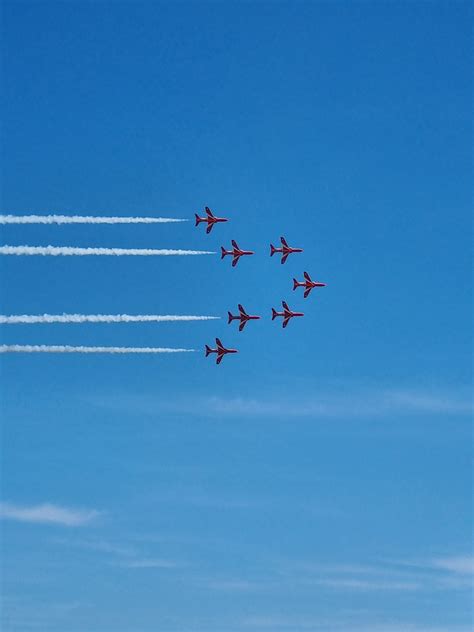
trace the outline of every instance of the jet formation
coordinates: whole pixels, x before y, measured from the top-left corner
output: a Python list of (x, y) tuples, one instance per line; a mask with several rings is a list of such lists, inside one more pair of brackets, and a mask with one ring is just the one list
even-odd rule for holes
[(243, 331), (246, 324), (251, 320), (259, 320), (261, 316), (247, 314), (243, 306), (240, 304), (238, 305), (239, 315), (234, 315), (228, 310), (228, 324), (235, 320), (240, 320), (239, 331)]
[(325, 287), (326, 285), (325, 283), (312, 281), (308, 273), (304, 271), (304, 281), (300, 282), (293, 278), (293, 290), (295, 290), (299, 287), (305, 287), (304, 298), (307, 298), (312, 290), (316, 287)]
[(282, 301), (283, 312), (278, 312), (272, 307), (272, 321), (277, 317), (283, 317), (282, 326), (285, 329), (289, 322), (293, 317), (303, 317), (305, 313), (292, 311), (288, 306), (288, 304), (284, 301)]
[(232, 263), (232, 267), (235, 267), (242, 256), (251, 256), (255, 252), (247, 250), (242, 250), (234, 239), (231, 242), (233, 249), (228, 251), (221, 245), (221, 259), (223, 259), (228, 255), (233, 257)]
[(205, 209), (206, 217), (201, 217), (195, 212), (195, 226), (197, 226), (201, 223), (207, 223), (206, 233), (209, 234), (214, 226), (214, 224), (227, 222), (229, 220), (226, 218), (222, 218), (214, 216), (211, 210), (206, 205)]
[[(232, 267), (236, 267), (242, 257), (254, 255), (254, 251), (241, 249), (234, 238), (231, 242), (232, 248), (228, 250), (221, 245), (221, 260), (230, 255), (232, 259)], [(270, 243), (270, 257), (276, 254), (281, 254), (281, 264), (285, 264), (290, 254), (303, 252), (302, 248), (290, 246), (283, 235), (280, 239), (280, 246), (276, 247)], [(304, 288), (304, 299), (308, 298), (314, 288), (326, 287), (325, 283), (312, 280), (309, 273), (305, 271), (302, 282), (293, 277), (293, 291), (300, 287)], [(282, 318), (282, 328), (286, 328), (291, 319), (304, 316), (303, 312), (294, 311), (289, 308), (287, 302), (283, 300), (282, 305), (283, 311), (278, 311), (272, 307), (272, 321), (280, 317)], [(195, 213), (195, 227), (202, 223), (207, 223), (206, 232), (208, 235), (217, 223), (223, 223), (229, 221), (227, 218), (215, 216), (207, 205), (205, 211), (205, 217), (201, 217)], [(228, 310), (228, 324), (230, 325), (234, 320), (239, 321), (239, 332), (243, 331), (248, 322), (252, 320), (260, 320), (261, 316), (248, 314), (243, 306), (238, 304), (238, 314), (234, 315)], [(237, 349), (226, 348), (217, 337), (215, 349), (205, 345), (205, 356), (207, 357), (212, 354), (216, 354), (216, 364), (220, 364), (225, 355), (238, 353)]]
[(281, 264), (285, 263), (289, 255), (293, 253), (299, 253), (303, 252), (303, 249), (299, 248), (290, 247), (287, 242), (285, 238), (280, 236), (281, 247), (275, 247), (270, 243), (270, 256), (272, 256), (276, 253), (282, 253)]
[(213, 349), (206, 344), (205, 347), (205, 353), (206, 357), (212, 354), (216, 354), (216, 364), (220, 364), (224, 356), (228, 354), (233, 354), (238, 353), (238, 350), (225, 348), (219, 338), (216, 338), (216, 349)]

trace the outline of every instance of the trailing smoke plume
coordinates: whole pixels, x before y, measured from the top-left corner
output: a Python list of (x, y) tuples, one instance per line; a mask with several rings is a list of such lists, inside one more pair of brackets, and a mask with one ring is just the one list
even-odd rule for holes
[(63, 215), (26, 215), (20, 216), (8, 214), (6, 215), (0, 215), (0, 224), (146, 224), (169, 223), (177, 223), (189, 221), (187, 219), (156, 217), (137, 217), (95, 216), (79, 216), (75, 215), (71, 216)]
[(35, 256), (35, 255), (50, 256), (168, 256), (177, 255), (181, 256), (192, 255), (204, 255), (215, 254), (215, 252), (209, 251), (203, 251), (172, 249), (137, 249), (115, 248), (94, 248), (55, 246), (10, 246), (0, 246), (0, 255)]
[(151, 354), (174, 353), (181, 353), (194, 352), (194, 349), (171, 348), (149, 347), (112, 347), (90, 346), (47, 345), (0, 345), (0, 353), (76, 353), (91, 354), (95, 353), (114, 354)]
[(202, 321), (215, 320), (221, 318), (217, 316), (169, 315), (138, 315), (118, 314), (114, 315), (98, 314), (59, 314), (55, 315), (47, 314), (41, 315), (0, 315), (0, 324), (13, 324), (66, 323), (123, 323), (146, 322), (181, 322)]

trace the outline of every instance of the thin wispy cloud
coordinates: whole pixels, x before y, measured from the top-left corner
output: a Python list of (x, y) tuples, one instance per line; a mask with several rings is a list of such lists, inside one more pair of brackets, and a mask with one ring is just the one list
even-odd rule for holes
[(298, 616), (287, 616), (266, 614), (268, 615), (254, 615), (246, 617), (242, 620), (242, 625), (247, 628), (254, 629), (268, 629), (272, 630), (277, 629), (287, 629), (291, 627), (292, 630), (297, 629), (302, 630), (311, 628), (312, 629), (320, 629), (323, 624), (327, 622), (320, 619), (322, 618)]
[(473, 405), (472, 396), (468, 395), (459, 396), (453, 396), (453, 394), (432, 394), (420, 392), (398, 390), (400, 391), (386, 392), (385, 397), (388, 404), (401, 409), (428, 413), (469, 414), (473, 412)]
[(108, 565), (118, 568), (129, 569), (158, 569), (169, 570), (186, 566), (182, 562), (167, 558), (149, 554), (149, 551), (144, 551), (143, 547), (127, 542), (118, 542), (115, 540), (110, 540), (93, 538), (85, 539), (70, 539), (56, 539), (55, 542), (66, 546), (69, 548), (74, 547), (86, 551), (97, 553), (102, 555)]
[(430, 571), (444, 572), (444, 574), (450, 574), (474, 579), (474, 555), (459, 555), (457, 556), (446, 556), (420, 560), (404, 560), (392, 561), (392, 563), (401, 567), (409, 567), (416, 571)]
[(445, 570), (454, 573), (465, 575), (474, 575), (474, 556), (457, 556), (453, 557), (436, 558), (431, 561), (434, 568)]
[(219, 509), (224, 510), (228, 509), (245, 510), (253, 509), (268, 506), (269, 503), (268, 498), (262, 498), (235, 496), (220, 494), (203, 493), (199, 491), (180, 490), (179, 494), (169, 492), (153, 495), (153, 500), (165, 503), (184, 505), (189, 505), (204, 509)]
[(416, 389), (356, 388), (344, 387), (339, 392), (332, 388), (315, 393), (309, 398), (305, 392), (300, 397), (296, 395), (278, 394), (255, 397), (210, 396), (180, 397), (172, 401), (149, 393), (94, 396), (88, 400), (97, 407), (150, 415), (154, 415), (160, 412), (199, 414), (204, 416), (224, 418), (299, 419), (345, 419), (349, 420), (382, 419), (391, 415), (406, 416), (440, 416), (445, 415), (468, 416), (473, 413), (472, 399), (467, 389), (462, 389), (436, 393)]
[(336, 593), (350, 593), (354, 600), (358, 593), (436, 593), (449, 591), (464, 591), (472, 589), (472, 574), (468, 575), (470, 558), (438, 558), (443, 561), (429, 559), (423, 563), (417, 562), (379, 562), (371, 564), (321, 564), (295, 560), (290, 560), (268, 563), (264, 569), (255, 569), (252, 575), (224, 577), (201, 578), (201, 582), (209, 589), (221, 592), (264, 592), (275, 595), (290, 590), (297, 590), (303, 593), (317, 591)]
[(360, 622), (356, 621), (365, 618), (363, 613), (355, 613), (351, 615), (342, 616), (339, 611), (331, 618), (311, 616), (272, 614), (247, 616), (242, 621), (242, 626), (250, 630), (287, 630), (293, 632), (297, 630), (316, 630), (336, 632), (472, 632), (472, 626), (453, 624), (442, 625), (436, 624), (431, 626), (408, 621), (395, 623), (381, 621), (377, 622), (371, 621)]
[(17, 596), (2, 594), (2, 614), (1, 621), (5, 623), (5, 629), (12, 630), (37, 630), (41, 632), (45, 630), (62, 630), (67, 629), (69, 621), (76, 616), (84, 608), (90, 607), (90, 604), (79, 601), (61, 602), (54, 599), (46, 599), (33, 596)]
[(390, 580), (386, 581), (382, 580), (377, 581), (373, 581), (365, 579), (337, 578), (333, 579), (327, 578), (322, 579), (315, 579), (312, 583), (332, 589), (350, 591), (367, 591), (371, 592), (384, 591), (417, 591), (421, 589), (420, 583), (409, 581), (396, 581)]
[(212, 578), (206, 579), (202, 578), (196, 583), (200, 586), (210, 590), (235, 593), (244, 593), (248, 592), (255, 593), (261, 590), (265, 590), (266, 588), (265, 584), (254, 581), (250, 581), (243, 579), (226, 579)]
[(0, 519), (16, 521), (27, 523), (44, 524), (61, 525), (71, 527), (83, 526), (91, 523), (102, 513), (96, 510), (74, 509), (49, 503), (45, 503), (36, 505), (19, 505), (11, 503), (0, 503)]
[(300, 588), (325, 588), (332, 591), (345, 592), (399, 592), (413, 592), (423, 589), (423, 583), (415, 574), (408, 572), (402, 572), (382, 566), (368, 565), (353, 565), (341, 564), (331, 565), (291, 562), (287, 565), (281, 566), (278, 570), (281, 577), (289, 583), (300, 586)]
[(201, 400), (202, 408), (211, 413), (228, 416), (287, 417), (379, 417), (391, 414), (444, 414), (463, 415), (472, 413), (473, 407), (471, 398), (461, 393), (447, 393), (443, 395), (435, 395), (423, 392), (396, 390), (363, 390), (358, 392), (323, 394), (309, 398), (291, 399), (278, 396), (270, 398), (248, 398), (244, 397), (228, 398), (215, 396)]
[(93, 538), (83, 539), (85, 538), (55, 538), (51, 541), (56, 544), (65, 545), (69, 549), (73, 547), (85, 551), (90, 551), (96, 553), (102, 554), (107, 557), (133, 557), (137, 555), (137, 551), (135, 547), (129, 545), (103, 539)]
[(320, 502), (316, 503), (310, 499), (289, 493), (280, 493), (276, 496), (255, 492), (248, 494), (225, 493), (221, 490), (204, 492), (197, 490), (180, 488), (179, 491), (169, 492), (153, 492), (149, 497), (154, 503), (159, 502), (182, 507), (186, 505), (193, 509), (202, 512), (212, 512), (216, 510), (223, 512), (231, 512), (245, 516), (250, 513), (255, 516), (269, 512), (280, 512), (285, 507), (292, 512), (328, 517), (341, 516), (341, 512), (329, 504)]
[(282, 576), (293, 576), (295, 582), (310, 585), (314, 584), (337, 590), (373, 591), (434, 591), (450, 589), (457, 590), (472, 587), (473, 559), (469, 556), (438, 558), (421, 561), (380, 561), (376, 563), (365, 565), (349, 564), (336, 564), (332, 565), (291, 562), (287, 565), (283, 565), (280, 570)]
[(166, 559), (150, 558), (144, 558), (142, 559), (133, 559), (121, 562), (118, 565), (124, 568), (135, 569), (172, 569), (177, 568), (183, 566), (175, 561)]

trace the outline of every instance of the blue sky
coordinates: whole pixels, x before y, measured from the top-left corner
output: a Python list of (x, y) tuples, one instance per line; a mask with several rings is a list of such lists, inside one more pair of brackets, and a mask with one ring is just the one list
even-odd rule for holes
[[(223, 320), (193, 323), (2, 326), (2, 343), (192, 347), (200, 352), (181, 356), (10, 355), (1, 357), (3, 630), (78, 632), (263, 632), (269, 630), (334, 632), (465, 632), (471, 629), (470, 588), (472, 584), (471, 391), (471, 7), (463, 2), (268, 3), (8, 2), (3, 4), (3, 144), (1, 212), (190, 217), (206, 205), (232, 220), (207, 235), (190, 223), (150, 226), (2, 226), (2, 244), (218, 249), (232, 240), (257, 252), (233, 269), (217, 257), (1, 257), (1, 314), (80, 313), (210, 314)], [(263, 318), (239, 334), (224, 318), (240, 302)], [(284, 299), (307, 314), (283, 331), (268, 315)], [(269, 245), (282, 235), (305, 250), (282, 266), (269, 255)], [(201, 350), (217, 336), (240, 351), (217, 367)], [(290, 282), (305, 270), (328, 285), (305, 301)]]

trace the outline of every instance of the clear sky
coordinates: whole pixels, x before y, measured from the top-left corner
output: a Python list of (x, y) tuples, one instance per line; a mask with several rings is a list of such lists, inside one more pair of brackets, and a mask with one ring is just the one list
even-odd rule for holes
[[(207, 205), (232, 220), (207, 235), (192, 222), (151, 226), (2, 226), (1, 244), (218, 249), (232, 240), (257, 252), (233, 269), (217, 255), (197, 257), (1, 257), (1, 314), (82, 313), (203, 314), (221, 316), (223, 320), (191, 323), (1, 326), (3, 343), (192, 347), (196, 354), (165, 356), (8, 355), (1, 356), (3, 601), (1, 630), (55, 632), (466, 632), (471, 629), (471, 290), (471, 6), (466, 2), (184, 3), (186, 2), (3, 2), (2, 212), (171, 216), (191, 219)], [(265, 318), (240, 333), (225, 317), (239, 303)], [(217, 367), (202, 351), (217, 336), (240, 351)], [(268, 249), (282, 235), (305, 250), (281, 266)], [(282, 299), (306, 314), (283, 330), (269, 315)], [(290, 280), (306, 271), (329, 285), (304, 300)]]

